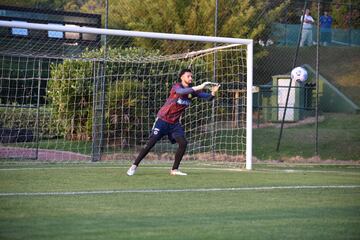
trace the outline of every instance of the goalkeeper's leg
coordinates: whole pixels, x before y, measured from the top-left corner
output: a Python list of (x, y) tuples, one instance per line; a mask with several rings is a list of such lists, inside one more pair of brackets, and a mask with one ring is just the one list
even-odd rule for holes
[(178, 148), (175, 155), (175, 160), (173, 165), (172, 170), (177, 170), (179, 167), (181, 161), (185, 152), (187, 147), (187, 143), (188, 143), (184, 136), (176, 136), (175, 138), (174, 136), (176, 143), (177, 141), (178, 147)]
[(149, 153), (152, 148), (161, 137), (158, 135), (152, 135), (149, 139), (146, 145), (145, 146), (140, 152), (138, 156), (135, 160), (133, 164), (134, 165), (138, 166), (145, 156)]
[(138, 166), (142, 160), (149, 152), (156, 143), (157, 141), (161, 139), (161, 136), (157, 135), (152, 135), (146, 145), (140, 152), (138, 156), (135, 160), (131, 167), (128, 169), (127, 174), (129, 176), (130, 176), (134, 175)]

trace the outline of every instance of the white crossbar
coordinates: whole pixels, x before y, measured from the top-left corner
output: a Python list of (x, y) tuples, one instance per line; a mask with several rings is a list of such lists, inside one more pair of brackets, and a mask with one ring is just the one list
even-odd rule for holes
[(253, 42), (253, 40), (249, 39), (229, 38), (225, 37), (215, 37), (195, 35), (176, 34), (162, 33), (149, 32), (135, 31), (119, 30), (111, 29), (105, 29), (88, 27), (72, 26), (67, 26), (48, 24), (31, 23), (25, 22), (8, 21), (0, 20), (0, 27), (20, 28), (42, 30), (50, 31), (73, 32), (95, 34), (108, 35), (133, 37), (150, 38), (169, 40), (197, 41), (205, 42), (222, 43), (245, 44), (247, 45)]

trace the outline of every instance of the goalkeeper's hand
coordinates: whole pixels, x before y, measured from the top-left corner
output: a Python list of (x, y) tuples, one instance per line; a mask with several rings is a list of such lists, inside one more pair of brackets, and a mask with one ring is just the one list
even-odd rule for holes
[(219, 90), (220, 86), (220, 84), (215, 84), (217, 85), (212, 85), (211, 90), (211, 95), (215, 96), (217, 91)]
[(203, 89), (209, 85), (214, 85), (214, 83), (210, 82), (205, 82), (197, 86), (191, 87), (195, 90), (193, 91), (198, 91)]

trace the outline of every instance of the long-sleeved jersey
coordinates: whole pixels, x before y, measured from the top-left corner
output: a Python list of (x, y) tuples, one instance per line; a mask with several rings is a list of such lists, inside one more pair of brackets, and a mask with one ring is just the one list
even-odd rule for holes
[(195, 91), (190, 87), (183, 87), (181, 83), (175, 83), (171, 89), (170, 94), (165, 103), (160, 109), (157, 115), (157, 117), (169, 123), (173, 124), (178, 122), (182, 114), (189, 105), (191, 104), (192, 98), (196, 97), (211, 101), (214, 97), (210, 93), (206, 93), (201, 91)]

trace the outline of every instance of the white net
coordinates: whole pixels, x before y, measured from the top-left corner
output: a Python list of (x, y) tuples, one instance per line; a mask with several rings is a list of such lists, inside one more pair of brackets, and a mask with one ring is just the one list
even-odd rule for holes
[[(222, 86), (214, 101), (194, 100), (181, 119), (189, 145), (183, 160), (219, 161), (245, 161), (246, 148), (247, 72), (247, 46), (239, 44), (221, 45), (215, 47), (210, 43), (196, 41), (177, 41), (108, 36), (106, 50), (100, 42), (79, 46), (60, 39), (30, 40), (34, 42), (26, 47), (20, 42), (29, 40), (16, 38), (16, 44), (11, 45), (8, 39), (1, 39), (5, 43), (0, 50), (0, 77), (1, 81), (0, 98), (0, 132), (1, 138), (0, 153), (2, 158), (36, 159), (49, 161), (112, 160), (133, 160), (148, 138), (158, 111), (168, 96), (172, 85), (178, 81), (178, 73), (183, 68), (192, 68), (195, 86), (205, 81), (218, 82)], [(165, 138), (157, 143), (145, 161), (173, 160), (176, 147)], [(105, 39), (99, 35), (92, 39)]]

